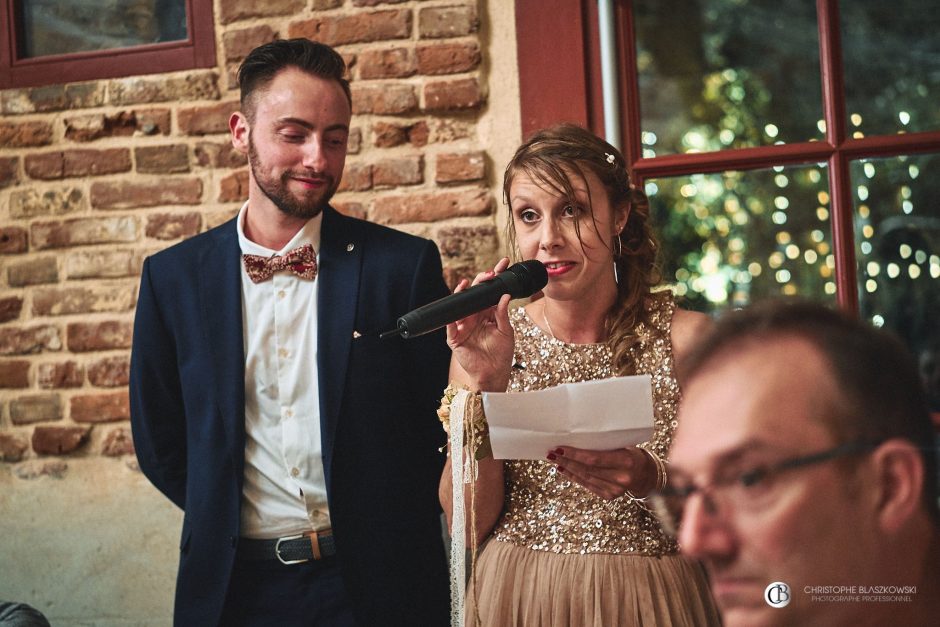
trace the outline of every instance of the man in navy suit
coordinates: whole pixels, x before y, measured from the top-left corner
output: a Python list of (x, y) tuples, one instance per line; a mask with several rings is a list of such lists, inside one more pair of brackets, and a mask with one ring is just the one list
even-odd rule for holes
[(448, 622), (448, 578), (436, 490), (444, 459), (438, 450), (444, 439), (434, 414), (447, 378), (449, 352), (441, 332), (407, 340), (378, 338), (404, 312), (446, 295), (439, 253), (432, 242), (338, 214), (328, 203), (343, 174), (352, 103), (343, 59), (328, 46), (296, 38), (276, 41), (251, 51), (240, 68), (241, 109), (229, 119), (234, 148), (249, 156), (249, 197), (234, 220), (152, 256), (144, 263), (135, 325), (130, 387), (133, 434), (141, 471), (184, 512), (175, 611), (177, 625), (440, 625)]

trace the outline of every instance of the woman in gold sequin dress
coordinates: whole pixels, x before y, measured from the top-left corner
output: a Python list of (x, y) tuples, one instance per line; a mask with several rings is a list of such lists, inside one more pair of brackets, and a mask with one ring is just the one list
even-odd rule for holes
[[(510, 230), (522, 259), (537, 259), (546, 264), (550, 278), (542, 297), (510, 313), (508, 295), (495, 307), (448, 326), (448, 340), (454, 352), (451, 371), (453, 382), (480, 391), (529, 391), (564, 383), (643, 373), (653, 377), (655, 435), (644, 446), (610, 451), (591, 451), (562, 446), (547, 452), (545, 461), (481, 459), (474, 488), (477, 540), (482, 545), (468, 594), (467, 623), (486, 626), (613, 626), (617, 625), (700, 626), (719, 623), (702, 568), (677, 554), (677, 548), (641, 500), (658, 482), (656, 456), (666, 460), (681, 396), (674, 365), (708, 323), (706, 316), (677, 309), (669, 292), (652, 292), (658, 280), (654, 265), (657, 244), (649, 225), (649, 209), (644, 195), (631, 186), (621, 153), (579, 126), (563, 125), (541, 131), (520, 147), (504, 174), (504, 194), (510, 208)], [(442, 475), (440, 498), (449, 518), (451, 511), (450, 463)], [(486, 280), (507, 267), (505, 258), (490, 272), (478, 274), (474, 283)]]

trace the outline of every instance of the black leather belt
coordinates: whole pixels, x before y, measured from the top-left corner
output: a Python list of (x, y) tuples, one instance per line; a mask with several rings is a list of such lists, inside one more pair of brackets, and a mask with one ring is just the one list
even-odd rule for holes
[(312, 531), (303, 534), (276, 539), (262, 540), (240, 538), (238, 548), (238, 556), (243, 559), (254, 560), (263, 560), (276, 559), (285, 564), (295, 564), (330, 557), (336, 554), (334, 539), (329, 529), (317, 532)]

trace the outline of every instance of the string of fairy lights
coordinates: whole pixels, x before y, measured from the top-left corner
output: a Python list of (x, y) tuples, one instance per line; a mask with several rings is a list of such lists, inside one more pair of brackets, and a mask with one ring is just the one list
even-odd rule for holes
[[(762, 290), (769, 291), (768, 276), (781, 294), (812, 296), (817, 289), (829, 296), (836, 294), (835, 261), (830, 242), (830, 196), (825, 187), (825, 164), (810, 167), (774, 167), (770, 170), (700, 174), (646, 181), (646, 191), (652, 202), (662, 202), (679, 218), (694, 217), (692, 228), (703, 241), (701, 250), (689, 251), (674, 274), (673, 289), (680, 297), (692, 293), (703, 297), (715, 306), (741, 306), (750, 302), (756, 281), (765, 276)], [(890, 215), (914, 215), (913, 188), (921, 172), (916, 160), (903, 156), (891, 159), (861, 160), (853, 165), (855, 235), (859, 262), (860, 288), (873, 295), (886, 281), (940, 279), (940, 254), (902, 241), (894, 251), (877, 246), (879, 224)], [(737, 137), (730, 128), (717, 129), (698, 126), (681, 134), (682, 151), (689, 153), (727, 149)], [(641, 133), (644, 158), (656, 157), (659, 138), (652, 130)], [(765, 244), (747, 227), (771, 222), (773, 240)], [(762, 128), (768, 141), (780, 144), (778, 126), (769, 123)], [(849, 115), (854, 137), (863, 137), (861, 114)], [(912, 120), (908, 112), (900, 111), (897, 120), (905, 126)], [(885, 322), (879, 313), (871, 316), (875, 325)], [(826, 122), (819, 120), (816, 127), (824, 134)], [(899, 173), (907, 179), (900, 184)]]

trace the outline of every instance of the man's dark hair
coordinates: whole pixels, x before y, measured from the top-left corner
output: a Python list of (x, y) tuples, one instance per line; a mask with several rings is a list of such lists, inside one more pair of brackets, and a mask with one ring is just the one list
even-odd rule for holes
[(864, 439), (878, 442), (895, 437), (907, 440), (920, 449), (925, 468), (924, 497), (928, 512), (938, 521), (937, 488), (937, 455), (934, 431), (924, 390), (915, 361), (905, 346), (891, 333), (874, 327), (851, 316), (816, 303), (794, 299), (790, 300), (769, 300), (723, 316), (708, 335), (699, 342), (683, 362), (681, 374), (685, 380), (706, 369), (718, 359), (733, 359), (735, 351), (757, 343), (786, 338), (801, 338), (815, 347), (829, 365), (841, 398), (832, 399), (831, 413), (826, 414), (827, 426), (842, 440)]
[(281, 39), (259, 46), (250, 52), (243, 61), (238, 72), (238, 78), (242, 111), (251, 118), (254, 106), (251, 98), (257, 91), (266, 87), (281, 70), (292, 67), (327, 80), (335, 80), (342, 88), (351, 106), (351, 92), (348, 80), (344, 76), (347, 67), (341, 55), (329, 46), (303, 38), (296, 38), (287, 40)]

